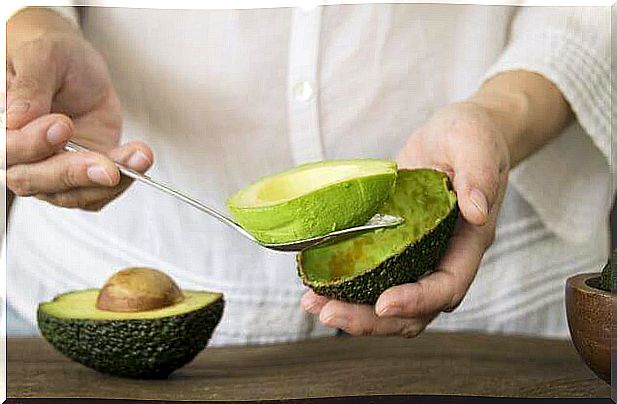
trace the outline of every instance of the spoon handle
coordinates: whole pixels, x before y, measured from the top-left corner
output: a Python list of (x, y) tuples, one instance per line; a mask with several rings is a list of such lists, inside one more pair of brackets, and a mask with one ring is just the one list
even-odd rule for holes
[[(202, 203), (188, 195), (177, 190), (167, 185), (155, 180), (150, 177), (118, 163), (113, 162), (122, 174), (128, 177), (150, 186), (168, 194), (180, 200), (205, 213), (238, 231), (248, 238), (253, 239), (245, 230), (234, 221), (222, 213)], [(91, 150), (72, 141), (68, 141), (64, 148), (67, 151), (73, 152), (84, 151), (92, 152)]]

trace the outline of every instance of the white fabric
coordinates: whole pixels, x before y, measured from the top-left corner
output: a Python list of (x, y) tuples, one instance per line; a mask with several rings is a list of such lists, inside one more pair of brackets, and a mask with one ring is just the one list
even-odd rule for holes
[[(606, 218), (597, 212), (605, 212), (610, 205), (614, 191), (606, 161), (614, 161), (615, 148), (611, 148), (611, 113), (616, 113), (611, 108), (610, 63), (610, 11), (607, 7), (604, 12), (584, 7), (577, 8), (559, 7), (555, 8), (523, 8), (514, 19), (512, 29), (513, 38), (498, 62), (490, 69), (487, 78), (505, 70), (524, 69), (539, 73), (550, 78), (566, 97), (579, 121), (566, 130), (564, 134), (528, 160), (520, 169), (513, 172), (510, 182), (521, 191), (551, 229), (561, 237), (574, 242), (587, 241)], [(558, 172), (559, 176), (548, 176), (546, 172)], [(598, 150), (604, 155), (605, 159), (597, 159)], [(611, 165), (613, 176), (616, 172), (615, 165)], [(585, 198), (585, 203), (578, 203), (581, 196)]]
[[(573, 12), (553, 19), (534, 8), (458, 5), (332, 5), (308, 10), (282, 9), (197, 11), (100, 8), (80, 8), (82, 31), (105, 56), (124, 108), (124, 139), (142, 139), (156, 151), (156, 162), (150, 174), (222, 209), (227, 196), (258, 178), (310, 160), (361, 157), (394, 158), (408, 136), (439, 107), (468, 96), (489, 73), (527, 66), (555, 80), (571, 103), (581, 123), (513, 171), (513, 188), (509, 189), (498, 226), (498, 234), (465, 301), (456, 312), (441, 316), (432, 326), (437, 329), (466, 329), (551, 336), (567, 336), (563, 302), (564, 278), (576, 272), (597, 270), (608, 253), (608, 185), (611, 138), (603, 118), (609, 114), (602, 90), (611, 84), (600, 68), (589, 66), (588, 54), (607, 64), (604, 48), (610, 28), (602, 23), (607, 8), (584, 9), (598, 14), (597, 23), (579, 29), (597, 33), (593, 41), (582, 35), (573, 42), (563, 29), (581, 17)], [(168, 271), (183, 287), (224, 291), (228, 303), (223, 320), (214, 337), (213, 344), (256, 343), (299, 339), (334, 333), (302, 310), (298, 302), (304, 290), (297, 277), (293, 257), (260, 250), (211, 219), (156, 191), (137, 185), (99, 214), (59, 209), (33, 199), (19, 199), (13, 210), (8, 242), (8, 295), (11, 310), (34, 325), (37, 303), (63, 291), (100, 285), (113, 271), (129, 265), (149, 265)], [(555, 49), (546, 47), (546, 36), (526, 34), (527, 19), (557, 42), (569, 44)], [(563, 57), (567, 67), (555, 63)]]
[(79, 27), (79, 20), (77, 8), (73, 7), (68, 7), (71, 3), (70, 1), (66, 1), (64, 6), (46, 7), (52, 10), (61, 15), (73, 24), (76, 28)]

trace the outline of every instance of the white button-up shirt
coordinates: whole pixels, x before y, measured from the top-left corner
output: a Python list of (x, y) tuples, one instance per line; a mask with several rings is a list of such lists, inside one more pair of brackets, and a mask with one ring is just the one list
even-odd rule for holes
[[(553, 79), (565, 95), (579, 119), (557, 139), (514, 170), (493, 244), (467, 297), (456, 312), (439, 316), (432, 327), (561, 336), (567, 335), (563, 301), (564, 279), (579, 271), (598, 271), (608, 254), (607, 217), (611, 195), (610, 80), (609, 76), (610, 8), (523, 8), (467, 5), (383, 4), (247, 10), (168, 10), (101, 8), (81, 8), (80, 24), (85, 36), (101, 51), (107, 61), (124, 109), (124, 140), (141, 139), (154, 148), (156, 161), (149, 174), (223, 210), (226, 197), (259, 178), (308, 161), (344, 158), (395, 158), (409, 135), (439, 107), (470, 95), (486, 77), (508, 69), (529, 69)], [(299, 300), (305, 289), (298, 280), (293, 256), (264, 251), (206, 216), (161, 193), (135, 183), (128, 192), (99, 213), (60, 209), (34, 199), (19, 198), (13, 209), (8, 238), (8, 294), (10, 311), (34, 328), (37, 303), (65, 291), (99, 286), (113, 272), (125, 266), (152, 266), (168, 272), (183, 288), (222, 290), (228, 303), (213, 344), (256, 343), (299, 339), (334, 333), (300, 308)]]

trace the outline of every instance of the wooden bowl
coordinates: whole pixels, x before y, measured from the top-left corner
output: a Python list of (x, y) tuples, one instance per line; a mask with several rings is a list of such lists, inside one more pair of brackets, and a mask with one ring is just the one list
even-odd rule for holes
[(572, 340), (577, 350), (590, 369), (599, 377), (610, 384), (611, 372), (611, 341), (616, 348), (617, 355), (617, 340), (613, 340), (612, 330), (613, 320), (613, 311), (617, 304), (617, 295), (598, 288), (600, 273), (587, 273), (570, 277), (566, 283), (566, 308), (568, 323)]

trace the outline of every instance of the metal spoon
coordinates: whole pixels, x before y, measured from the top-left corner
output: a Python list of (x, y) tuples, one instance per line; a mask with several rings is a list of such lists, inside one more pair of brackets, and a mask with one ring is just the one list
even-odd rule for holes
[[(404, 219), (396, 216), (377, 214), (373, 217), (364, 225), (336, 231), (317, 237), (285, 243), (276, 244), (262, 243), (250, 234), (236, 222), (224, 214), (169, 186), (155, 180), (148, 176), (117, 163), (115, 163), (120, 172), (126, 176), (151, 186), (170, 195), (175, 197), (188, 204), (211, 216), (235, 230), (248, 239), (261, 246), (272, 250), (284, 252), (298, 252), (315, 245), (341, 237), (376, 229), (396, 226), (404, 222)], [(69, 140), (63, 149), (70, 152), (87, 151), (92, 151), (87, 148)]]

